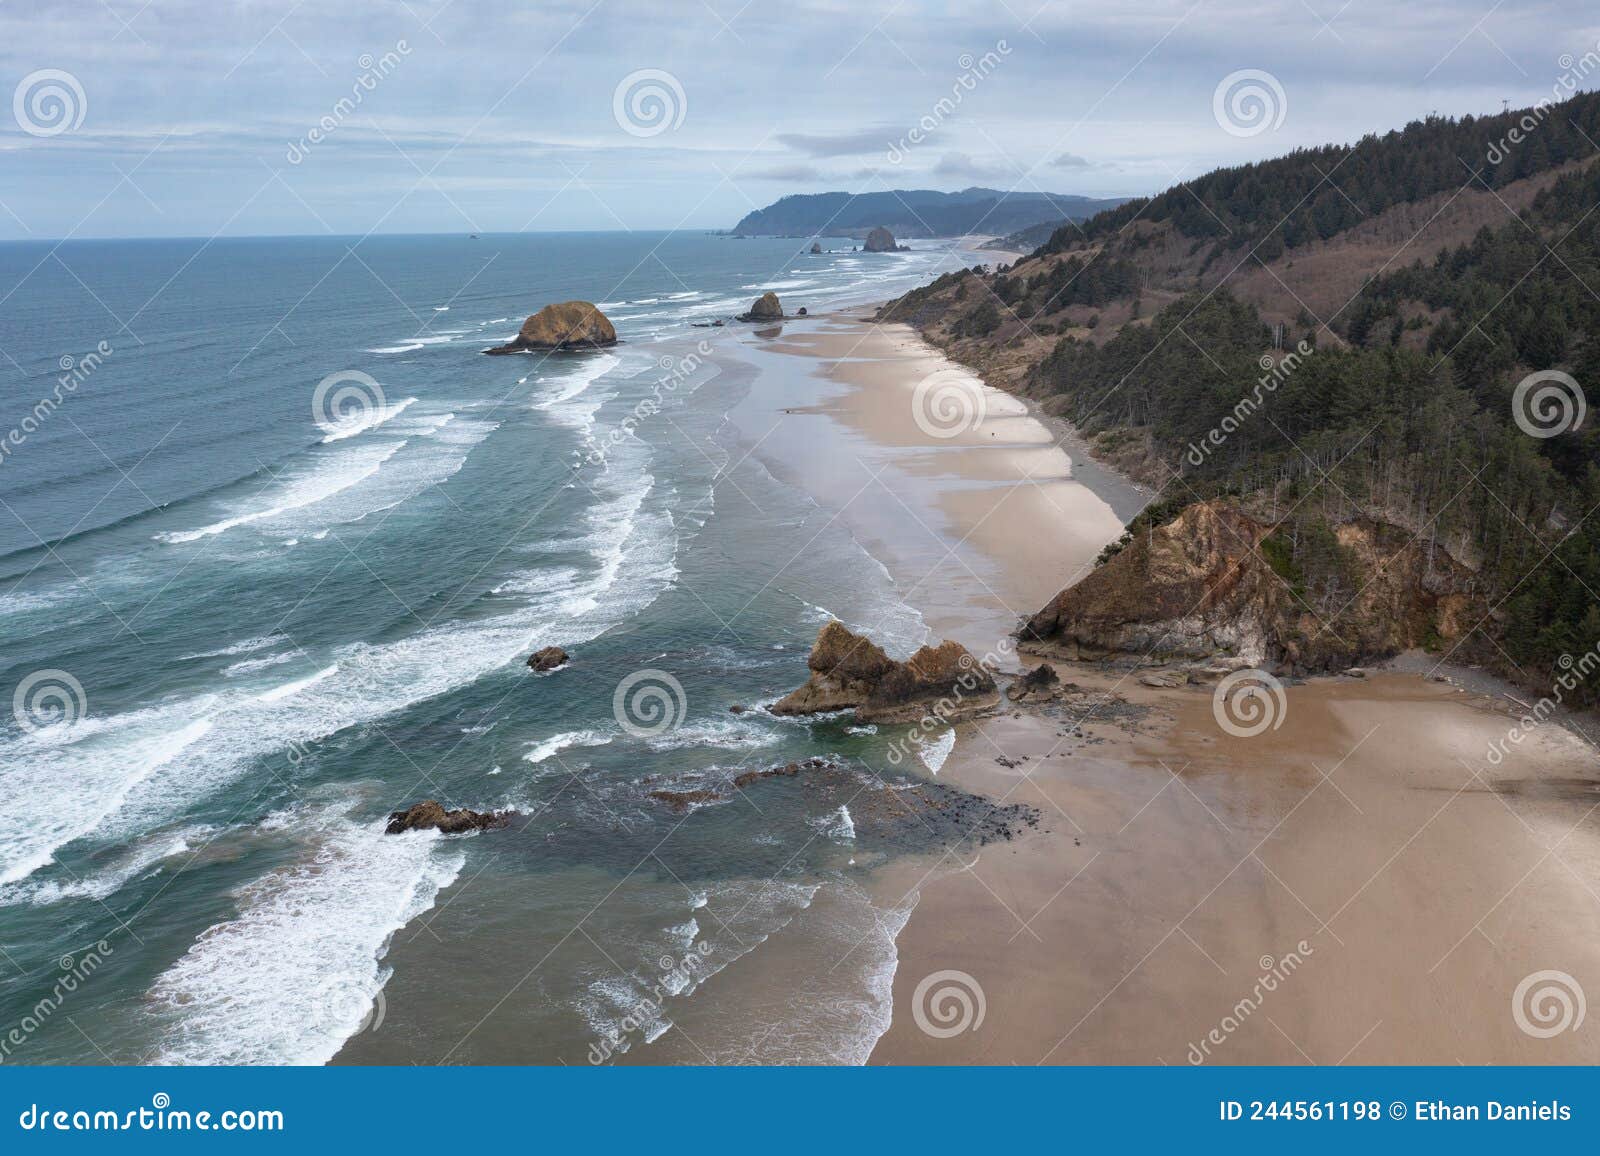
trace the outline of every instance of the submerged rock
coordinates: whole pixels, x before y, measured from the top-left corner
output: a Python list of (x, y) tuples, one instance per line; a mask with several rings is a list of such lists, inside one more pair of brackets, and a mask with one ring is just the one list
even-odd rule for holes
[(445, 834), (455, 834), (504, 826), (509, 823), (510, 814), (506, 812), (477, 812), (467, 809), (447, 810), (435, 800), (424, 800), (404, 810), (391, 813), (385, 830), (386, 834), (397, 834), (413, 830), (436, 829)]
[(548, 672), (566, 664), (569, 660), (569, 655), (565, 650), (557, 646), (547, 646), (534, 653), (528, 660), (527, 665), (537, 672)]
[(509, 343), (483, 351), (489, 354), (505, 354), (541, 351), (592, 349), (615, 345), (618, 337), (611, 322), (593, 303), (575, 300), (547, 306), (525, 320), (517, 336)]
[(853, 709), (859, 722), (911, 722), (930, 713), (950, 723), (997, 705), (1000, 699), (993, 678), (977, 659), (959, 643), (947, 640), (936, 647), (923, 647), (903, 663), (889, 658), (881, 648), (834, 620), (821, 629), (807, 663), (812, 673), (806, 684), (774, 704), (770, 712), (780, 715), (798, 715)]
[(781, 320), (784, 316), (780, 300), (775, 292), (767, 291), (753, 303), (749, 312), (738, 315), (737, 320), (744, 321), (762, 321)]

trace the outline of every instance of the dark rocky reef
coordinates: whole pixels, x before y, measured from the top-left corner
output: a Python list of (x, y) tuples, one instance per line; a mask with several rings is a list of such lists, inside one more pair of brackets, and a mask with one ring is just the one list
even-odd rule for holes
[(446, 810), (439, 802), (430, 799), (417, 803), (406, 809), (391, 813), (385, 829), (386, 834), (398, 834), (414, 830), (436, 829), (445, 834), (456, 834), (505, 826), (510, 822), (510, 812), (478, 812), (467, 809)]

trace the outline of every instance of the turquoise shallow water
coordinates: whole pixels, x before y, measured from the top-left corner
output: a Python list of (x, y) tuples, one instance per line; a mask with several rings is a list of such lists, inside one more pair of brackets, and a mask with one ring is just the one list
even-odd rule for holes
[[(0, 246), (0, 345), (9, 360), (0, 407), (0, 686), (14, 703), (0, 725), (0, 1031), (20, 1028), (7, 1062), (589, 1062), (612, 1059), (861, 1060), (884, 1024), (898, 913), (875, 908), (860, 870), (921, 847), (915, 834), (851, 820), (880, 739), (832, 719), (803, 724), (727, 707), (767, 701), (803, 680), (806, 648), (828, 615), (871, 625), (898, 651), (923, 642), (924, 626), (881, 568), (830, 515), (768, 472), (728, 416), (755, 380), (743, 330), (694, 328), (775, 287), (791, 310), (878, 299), (975, 257), (932, 247), (898, 255), (807, 254), (799, 241), (676, 235), (570, 235), (68, 243)], [(611, 352), (552, 357), (479, 357), (540, 303), (576, 297), (601, 303), (624, 341)], [(386, 812), (423, 797), (520, 813), (513, 827), (470, 838), (381, 834)], [(735, 801), (679, 814), (649, 796), (819, 754), (838, 760), (826, 775), (769, 781)], [(784, 953), (782, 992), (745, 981), (760, 953)], [(550, 643), (573, 651), (570, 667), (536, 677), (523, 660)], [(92, 954), (93, 978), (60, 989)]]

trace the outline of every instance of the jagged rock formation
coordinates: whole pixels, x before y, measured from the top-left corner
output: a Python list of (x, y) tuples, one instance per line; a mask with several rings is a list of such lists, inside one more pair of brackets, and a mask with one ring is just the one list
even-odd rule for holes
[(435, 800), (424, 800), (404, 810), (391, 813), (385, 830), (387, 834), (398, 834), (413, 830), (436, 829), (445, 834), (455, 834), (504, 826), (511, 820), (508, 812), (477, 812), (463, 808), (447, 810)]
[(1271, 539), (1278, 525), (1247, 513), (1226, 499), (1192, 504), (1167, 524), (1134, 534), (1128, 544), (1079, 583), (1063, 591), (1020, 629), (1019, 636), (1031, 651), (1072, 660), (1127, 657), (1154, 662), (1198, 660), (1206, 677), (1238, 665), (1277, 667), (1293, 673), (1344, 669), (1360, 661), (1435, 641), (1447, 642), (1475, 625), (1484, 613), (1474, 573), (1442, 551), (1395, 527), (1372, 521), (1350, 521), (1333, 530), (1342, 583), (1338, 589), (1314, 595)]
[(749, 312), (738, 315), (737, 320), (744, 321), (759, 321), (782, 320), (784, 315), (780, 300), (774, 292), (767, 291), (753, 303)]
[(593, 349), (617, 344), (617, 336), (611, 321), (592, 303), (574, 300), (547, 306), (525, 320), (516, 338), (506, 344), (483, 351), (489, 354), (505, 354), (542, 351)]
[(537, 672), (547, 672), (558, 668), (566, 664), (570, 657), (565, 650), (557, 646), (547, 646), (534, 653), (528, 660), (527, 665)]
[(774, 704), (771, 713), (783, 715), (811, 714), (853, 709), (859, 722), (912, 722), (932, 712), (951, 723), (998, 704), (999, 696), (992, 676), (966, 648), (952, 641), (920, 649), (903, 663), (889, 658), (881, 648), (835, 621), (822, 627), (807, 663), (812, 673), (806, 684)]
[(880, 226), (872, 229), (866, 236), (863, 246), (866, 252), (896, 252), (898, 247), (893, 234), (886, 228)]

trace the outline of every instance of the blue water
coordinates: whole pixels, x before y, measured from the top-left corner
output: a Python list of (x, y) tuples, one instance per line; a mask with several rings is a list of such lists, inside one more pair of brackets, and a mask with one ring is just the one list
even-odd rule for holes
[[(875, 908), (860, 869), (918, 849), (884, 829), (852, 832), (849, 811), (876, 739), (834, 719), (801, 724), (727, 706), (766, 702), (804, 680), (808, 643), (829, 615), (873, 624), (895, 650), (921, 643), (925, 628), (880, 567), (823, 510), (767, 473), (728, 413), (753, 386), (748, 326), (702, 327), (774, 287), (790, 311), (881, 299), (972, 258), (935, 245), (896, 255), (808, 254), (797, 241), (670, 234), (574, 234), (9, 244), (0, 248), (0, 351), (0, 688), (12, 701), (0, 728), (0, 1032), (21, 1025), (8, 1062), (590, 1062), (605, 1059), (861, 1060), (886, 1021), (897, 913)], [(576, 297), (601, 303), (623, 340), (610, 352), (484, 358), (542, 303)], [(381, 834), (384, 814), (420, 799), (519, 812), (512, 827), (467, 838)], [(840, 762), (827, 776), (775, 780), (730, 802), (680, 813), (649, 796), (819, 754)], [(728, 978), (779, 949), (819, 977), (790, 992)], [(570, 667), (534, 676), (524, 659), (552, 643), (574, 653)], [(671, 1026), (695, 1002), (696, 1039)], [(92, 956), (93, 979), (60, 988)]]

